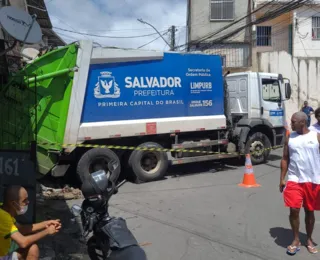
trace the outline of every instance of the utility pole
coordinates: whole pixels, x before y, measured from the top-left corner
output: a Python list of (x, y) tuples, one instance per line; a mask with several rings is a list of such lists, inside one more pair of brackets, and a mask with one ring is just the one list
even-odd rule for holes
[(173, 25), (172, 24), (170, 31), (171, 29), (171, 38), (170, 36), (171, 40), (170, 45), (170, 50), (173, 51), (175, 50), (175, 37), (176, 27)]

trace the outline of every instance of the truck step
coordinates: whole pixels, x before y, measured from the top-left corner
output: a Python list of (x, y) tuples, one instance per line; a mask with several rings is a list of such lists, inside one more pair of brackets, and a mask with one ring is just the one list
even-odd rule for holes
[(173, 144), (172, 147), (174, 149), (185, 149), (199, 147), (205, 147), (218, 145), (223, 144), (228, 144), (228, 140), (226, 139), (222, 139), (218, 140), (204, 140), (197, 142), (186, 142), (179, 144)]
[(207, 155), (194, 157), (178, 158), (173, 158), (171, 159), (171, 163), (172, 165), (176, 165), (190, 163), (205, 161), (220, 159), (233, 158), (238, 157), (238, 155), (232, 154), (217, 154), (213, 155)]

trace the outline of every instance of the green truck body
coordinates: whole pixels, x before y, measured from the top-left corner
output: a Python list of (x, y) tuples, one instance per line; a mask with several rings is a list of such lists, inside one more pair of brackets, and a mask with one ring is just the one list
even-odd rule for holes
[[(38, 170), (41, 174), (45, 174), (52, 169), (58, 159), (57, 152), (61, 152), (65, 132), (71, 92), (73, 81), (73, 75), (76, 63), (78, 48), (78, 44), (73, 44), (50, 52), (38, 58), (16, 74), (10, 78), (8, 83), (1, 89), (0, 98), (1, 123), (0, 128), (1, 133), (0, 138), (0, 149), (29, 149), (31, 140), (39, 143), (37, 147)], [(47, 146), (45, 143), (51, 143)]]

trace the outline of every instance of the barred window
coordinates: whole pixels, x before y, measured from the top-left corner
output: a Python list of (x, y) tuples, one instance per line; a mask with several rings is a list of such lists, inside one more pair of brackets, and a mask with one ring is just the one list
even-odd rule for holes
[(317, 40), (319, 40), (320, 38), (320, 17), (312, 17), (312, 39)]
[(234, 18), (234, 0), (210, 0), (211, 2), (211, 20), (233, 20)]
[(271, 26), (257, 26), (257, 46), (271, 46), (272, 40), (271, 35), (272, 37), (272, 31)]

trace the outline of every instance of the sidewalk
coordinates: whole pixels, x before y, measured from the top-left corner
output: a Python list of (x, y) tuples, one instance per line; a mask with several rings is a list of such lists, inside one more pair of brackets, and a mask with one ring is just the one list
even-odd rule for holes
[[(44, 200), (41, 196), (37, 201), (37, 215), (36, 219), (38, 223), (39, 222), (50, 219), (60, 219), (62, 224), (62, 229), (57, 235), (43, 239), (39, 244), (40, 252), (40, 256), (42, 260), (64, 260), (89, 259), (86, 252), (86, 248), (84, 244), (80, 243), (79, 238), (81, 234), (77, 223), (72, 221), (72, 216), (68, 205), (65, 200)], [(66, 194), (69, 198), (73, 197), (69, 194)]]

